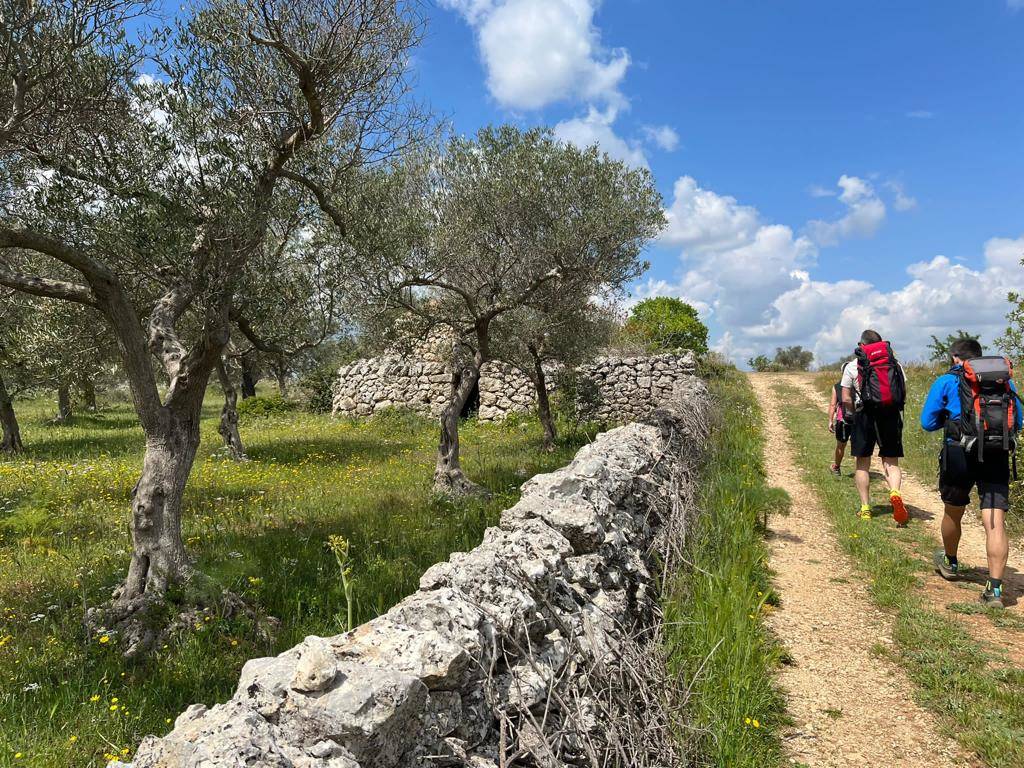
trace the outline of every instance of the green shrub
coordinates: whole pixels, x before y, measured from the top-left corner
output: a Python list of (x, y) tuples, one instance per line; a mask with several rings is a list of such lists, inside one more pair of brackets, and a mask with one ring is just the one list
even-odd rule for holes
[(374, 428), (389, 433), (413, 434), (430, 426), (434, 422), (410, 408), (402, 406), (393, 406), (376, 411), (371, 420)]
[(297, 409), (297, 403), (286, 399), (279, 395), (259, 396), (246, 399), (238, 403), (237, 410), (240, 416), (253, 417), (267, 417), (273, 415), (287, 413)]
[(302, 395), (304, 408), (311, 413), (330, 413), (333, 409), (334, 387), (338, 378), (337, 367), (331, 363), (326, 363), (315, 367), (302, 376), (299, 382), (299, 389)]
[(710, 379), (723, 378), (731, 372), (735, 370), (735, 366), (723, 355), (719, 352), (712, 350), (698, 358), (697, 363), (697, 375), (706, 379)]

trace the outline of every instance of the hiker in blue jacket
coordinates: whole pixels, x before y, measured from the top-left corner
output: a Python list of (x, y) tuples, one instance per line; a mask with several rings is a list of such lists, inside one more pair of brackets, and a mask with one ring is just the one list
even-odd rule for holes
[[(921, 412), (921, 425), (926, 431), (946, 430), (940, 461), (939, 484), (940, 494), (946, 508), (941, 528), (944, 549), (935, 553), (935, 567), (940, 576), (948, 580), (956, 580), (960, 575), (957, 552), (961, 534), (961, 522), (972, 488), (976, 486), (986, 538), (989, 576), (981, 601), (988, 606), (999, 608), (1004, 607), (1002, 582), (1008, 558), (1009, 544), (1005, 528), (1005, 516), (1009, 506), (1010, 453), (998, 447), (985, 446), (982, 454), (961, 439), (961, 385), (965, 362), (983, 357), (982, 347), (976, 339), (959, 339), (950, 348), (952, 368), (933, 383)], [(1015, 433), (1022, 425), (1021, 402), (1012, 380), (1007, 374), (1006, 378), (1014, 396), (1011, 400)]]

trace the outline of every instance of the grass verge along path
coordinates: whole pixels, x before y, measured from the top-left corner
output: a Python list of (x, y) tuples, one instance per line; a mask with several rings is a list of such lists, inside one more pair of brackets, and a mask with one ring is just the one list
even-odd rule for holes
[(720, 420), (712, 427), (713, 438), (702, 477), (699, 501), (701, 512), (690, 535), (686, 573), (670, 578), (665, 603), (665, 633), (671, 672), (686, 678), (691, 696), (691, 725), (697, 732), (697, 746), (706, 764), (736, 768), (771, 768), (781, 760), (779, 733), (785, 722), (784, 703), (772, 680), (780, 658), (780, 650), (761, 621), (764, 608), (773, 601), (766, 564), (767, 552), (763, 537), (765, 518), (786, 505), (785, 495), (765, 484), (760, 411), (745, 378), (736, 372), (711, 382)]
[[(966, 748), (980, 756), (990, 766), (1018, 768), (1024, 764), (1024, 673), (981, 645), (953, 619), (936, 610), (921, 587), (934, 576), (921, 555), (937, 546), (928, 531), (916, 524), (901, 530), (895, 529), (885, 505), (871, 521), (860, 521), (855, 514), (860, 502), (850, 477), (834, 478), (825, 471), (835, 441), (823, 427), (823, 413), (799, 389), (780, 380), (776, 387), (782, 407), (778, 416), (789, 433), (803, 477), (817, 494), (834, 527), (838, 542), (860, 571), (850, 577), (863, 580), (872, 599), (892, 616), (892, 648), (880, 644), (877, 651), (902, 666), (917, 688), (917, 700), (940, 715), (946, 730)], [(822, 589), (844, 589), (841, 583), (821, 585)], [(882, 497), (880, 481), (874, 480), (875, 492)]]

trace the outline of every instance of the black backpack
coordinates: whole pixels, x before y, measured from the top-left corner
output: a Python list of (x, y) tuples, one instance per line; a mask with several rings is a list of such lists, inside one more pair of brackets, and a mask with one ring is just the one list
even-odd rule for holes
[(859, 346), (855, 352), (858, 369), (859, 396), (865, 407), (876, 409), (903, 409), (906, 398), (906, 383), (904, 374), (887, 340)]
[(960, 407), (960, 443), (968, 452), (975, 450), (979, 461), (984, 461), (985, 449), (997, 449), (1008, 452), (1015, 448), (1017, 433), (1016, 426), (1017, 396), (1011, 387), (1012, 365), (1007, 358), (999, 356), (984, 356), (965, 361), (958, 374)]

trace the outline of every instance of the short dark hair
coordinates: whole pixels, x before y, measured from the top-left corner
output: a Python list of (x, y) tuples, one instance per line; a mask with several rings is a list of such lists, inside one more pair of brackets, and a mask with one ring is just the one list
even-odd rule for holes
[(883, 341), (881, 336), (876, 330), (867, 329), (862, 332), (859, 343), (862, 345), (877, 343)]
[(977, 339), (965, 337), (957, 340), (950, 345), (949, 350), (950, 356), (963, 360), (967, 360), (983, 356), (983, 348)]

